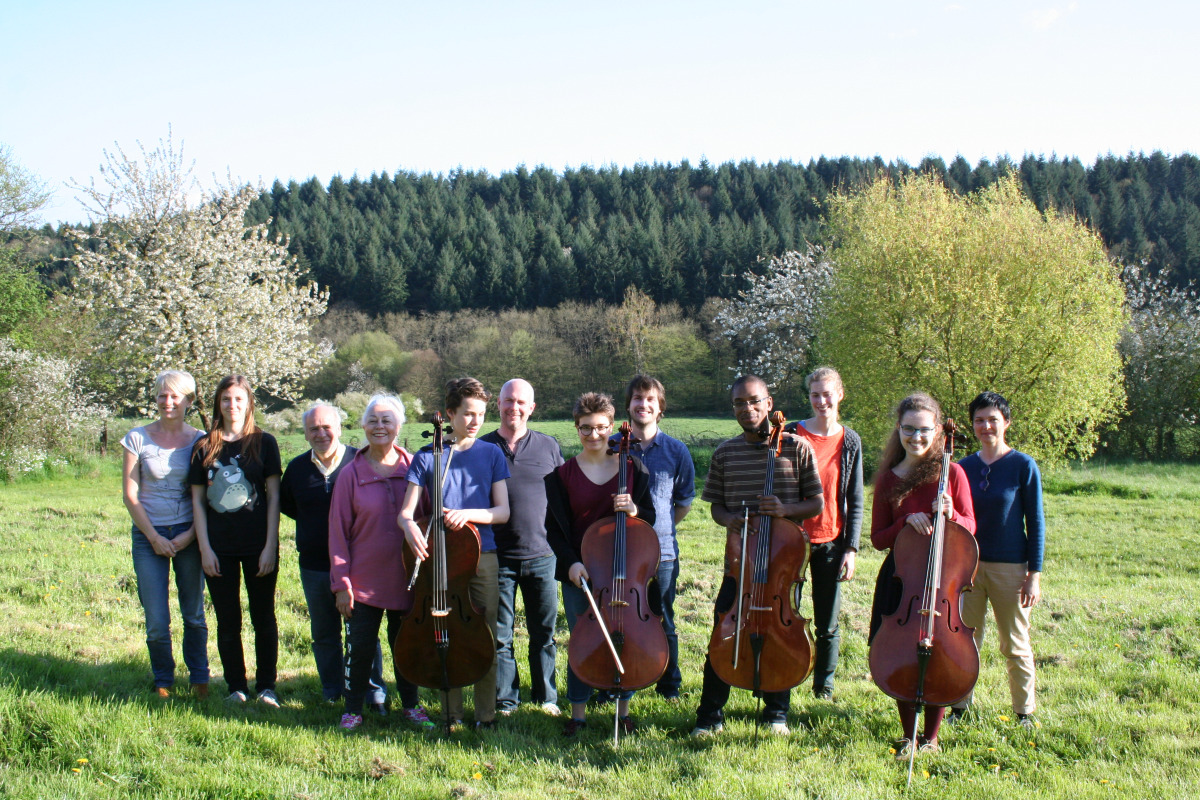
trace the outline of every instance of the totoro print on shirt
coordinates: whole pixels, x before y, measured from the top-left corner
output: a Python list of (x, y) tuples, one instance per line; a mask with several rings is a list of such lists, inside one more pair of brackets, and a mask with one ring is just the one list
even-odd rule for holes
[(258, 493), (238, 463), (241, 457), (239, 453), (227, 466), (217, 459), (207, 472), (208, 480), (206, 495), (209, 506), (218, 513), (230, 513), (245, 509), (253, 509), (257, 502)]

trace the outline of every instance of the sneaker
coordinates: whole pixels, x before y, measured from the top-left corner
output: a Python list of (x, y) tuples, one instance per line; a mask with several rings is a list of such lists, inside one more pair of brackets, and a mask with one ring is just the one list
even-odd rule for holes
[(712, 738), (720, 734), (724, 729), (723, 722), (718, 721), (707, 725), (698, 725), (694, 727), (691, 733), (691, 738), (702, 739)]
[(572, 718), (565, 723), (563, 734), (564, 737), (573, 737), (581, 730), (587, 727), (586, 721)]
[(342, 730), (349, 731), (353, 731), (363, 724), (363, 718), (361, 714), (344, 713), (341, 718), (339, 726)]
[(257, 694), (258, 702), (271, 708), (279, 708), (280, 704), (276, 693), (271, 689), (264, 689)]
[(388, 704), (385, 702), (380, 702), (376, 703), (367, 703), (366, 708), (381, 717), (386, 717), (389, 712)]
[(431, 729), (436, 727), (435, 723), (430, 719), (425, 709), (420, 706), (403, 709), (402, 714), (403, 718), (408, 722), (419, 728)]
[(964, 721), (966, 717), (967, 709), (963, 708), (953, 707), (946, 716), (944, 721), (948, 724), (956, 724)]
[(497, 714), (504, 717), (509, 717), (516, 713), (518, 707), (505, 707), (503, 708), (497, 708)]
[(929, 754), (934, 754), (940, 752), (940, 747), (937, 739), (925, 740), (923, 738), (919, 738), (919, 744), (917, 752), (918, 755)]
[(557, 717), (561, 715), (561, 710), (556, 703), (546, 702), (540, 705), (542, 712), (551, 717)]
[(243, 704), (247, 702), (248, 698), (246, 693), (240, 690), (236, 690), (231, 692), (226, 699), (227, 702), (237, 704)]
[(788, 736), (791, 732), (786, 722), (782, 721), (773, 721), (771, 722), (764, 723), (765, 730), (772, 735), (779, 736)]
[(1017, 714), (1017, 720), (1019, 725), (1025, 729), (1033, 731), (1041, 727), (1040, 725), (1031, 714)]
[(814, 692), (814, 699), (819, 700), (833, 702), (833, 690), (829, 688), (824, 688)]
[(906, 738), (896, 742), (893, 749), (895, 761), (907, 761), (913, 750), (913, 745), (911, 740)]
[(621, 734), (628, 735), (635, 733), (637, 729), (637, 725), (631, 716), (623, 716), (618, 718), (618, 727)]

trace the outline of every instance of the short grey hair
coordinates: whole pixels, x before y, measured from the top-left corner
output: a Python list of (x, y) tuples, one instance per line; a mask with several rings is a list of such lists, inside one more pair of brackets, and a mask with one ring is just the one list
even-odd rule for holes
[(397, 414), (399, 425), (403, 425), (406, 421), (405, 412), (405, 408), (402, 401), (394, 395), (385, 393), (381, 393), (372, 396), (369, 400), (360, 419), (360, 427), (365, 425), (368, 416), (374, 407), (378, 405), (383, 405), (393, 410)]
[(302, 427), (306, 430), (313, 413), (320, 408), (328, 408), (333, 410), (338, 420), (339, 429), (340, 428), (342, 420), (346, 415), (344, 411), (338, 407), (328, 402), (318, 400), (310, 405), (308, 409), (302, 414)]

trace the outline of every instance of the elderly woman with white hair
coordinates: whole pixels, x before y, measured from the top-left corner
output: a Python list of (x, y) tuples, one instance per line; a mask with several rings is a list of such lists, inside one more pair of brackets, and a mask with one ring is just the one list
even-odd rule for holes
[[(361, 726), (363, 705), (381, 623), (386, 614), (389, 646), (394, 642), (402, 614), (411, 607), (412, 598), (405, 579), (402, 558), (405, 536), (397, 523), (412, 457), (396, 440), (405, 418), (403, 403), (393, 395), (380, 394), (371, 397), (361, 419), (366, 444), (343, 469), (335, 485), (329, 519), (330, 580), (338, 610), (347, 621), (347, 678), (344, 692), (345, 710), (339, 726), (348, 731)], [(434, 727), (419, 702), (419, 688), (395, 674), (405, 720), (420, 727)]]
[(132, 429), (120, 442), (125, 449), (123, 465), (123, 499), (132, 519), (132, 555), (139, 597), (145, 616), (146, 640), (156, 693), (160, 697), (168, 697), (175, 678), (175, 663), (172, 651), (169, 598), (170, 575), (173, 567), (183, 627), (183, 654), (194, 693), (202, 699), (208, 696), (209, 673), (204, 596), (204, 578), (193, 519), (193, 508), (186, 480), (193, 446), (203, 433), (185, 422), (186, 414), (196, 395), (196, 383), (189, 373), (175, 370), (160, 373), (155, 382), (155, 401), (159, 415), (153, 423)]

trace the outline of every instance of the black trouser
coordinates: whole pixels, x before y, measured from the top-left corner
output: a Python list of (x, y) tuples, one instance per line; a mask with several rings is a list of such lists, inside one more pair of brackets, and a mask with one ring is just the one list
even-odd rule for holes
[[(344, 691), (346, 713), (361, 714), (372, 666), (377, 650), (380, 627), (385, 613), (387, 618), (387, 637), (390, 652), (394, 644), (404, 611), (384, 609), (356, 601), (351, 616), (346, 625), (346, 680)], [(407, 710), (419, 705), (419, 688), (395, 672), (395, 679), (402, 706)]]
[[(702, 694), (697, 712), (697, 726), (708, 727), (723, 720), (724, 716), (722, 710), (728, 700), (731, 687), (720, 678), (712, 667), (708, 656), (704, 662)], [(762, 718), (763, 723), (785, 722), (790, 704), (790, 689), (778, 692), (762, 692), (763, 703)]]
[(205, 576), (217, 623), (217, 645), (223, 672), (229, 691), (249, 692), (241, 637), (242, 621), (240, 588), (244, 579), (255, 642), (255, 691), (260, 692), (275, 689), (278, 657), (278, 632), (275, 614), (274, 599), (278, 570), (274, 570), (261, 577), (257, 576), (259, 556), (236, 556), (216, 554), (221, 575), (217, 577)]
[(811, 545), (810, 565), (814, 636), (816, 641), (816, 649), (812, 685), (814, 696), (831, 692), (840, 649), (840, 588), (842, 583), (838, 582), (845, 550), (834, 542)]

